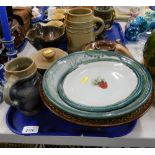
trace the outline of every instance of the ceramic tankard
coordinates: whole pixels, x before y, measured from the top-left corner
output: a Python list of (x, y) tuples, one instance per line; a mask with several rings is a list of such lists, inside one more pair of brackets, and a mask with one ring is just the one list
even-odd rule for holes
[[(93, 16), (93, 12), (91, 9), (85, 8), (75, 8), (70, 10), (69, 10), (66, 16), (65, 20), (67, 37), (68, 41), (68, 51), (69, 53), (81, 50), (81, 47), (86, 44), (90, 42), (95, 41), (95, 38), (103, 32), (105, 25), (104, 26), (104, 22), (101, 18)], [(100, 27), (94, 32), (94, 30), (96, 23), (100, 23)]]
[(39, 82), (41, 79), (40, 75), (38, 74), (36, 66), (33, 60), (29, 58), (25, 57), (19, 57), (7, 63), (4, 68), (5, 72), (5, 77), (6, 75), (7, 82), (4, 87), (4, 99), (6, 103), (17, 108), (22, 112), (27, 115), (32, 115), (36, 113), (39, 109), (41, 106), (41, 99), (39, 93)]
[(115, 18), (115, 11), (113, 7), (109, 6), (96, 6), (94, 9), (94, 15), (101, 18), (101, 20), (102, 18), (105, 24), (105, 29), (111, 29), (112, 27), (113, 22)]

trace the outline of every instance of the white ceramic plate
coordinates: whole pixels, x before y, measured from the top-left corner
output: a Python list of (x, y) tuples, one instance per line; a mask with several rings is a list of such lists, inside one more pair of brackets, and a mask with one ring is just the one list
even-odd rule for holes
[(81, 65), (76, 69), (67, 75), (64, 80), (63, 87), (64, 92), (69, 100), (82, 105), (83, 106), (97, 107), (113, 105), (113, 104), (117, 103), (122, 100), (126, 99), (135, 90), (138, 81), (137, 76), (133, 71), (133, 70), (128, 67), (124, 64), (119, 62), (107, 61), (104, 61), (100, 62), (95, 62)]

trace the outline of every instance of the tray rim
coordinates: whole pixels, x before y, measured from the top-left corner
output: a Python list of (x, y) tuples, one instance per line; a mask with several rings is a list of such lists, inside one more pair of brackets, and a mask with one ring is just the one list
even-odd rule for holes
[[(6, 123), (9, 129), (14, 133), (19, 135), (30, 136), (81, 136), (83, 133), (83, 136), (88, 137), (86, 136), (93, 137), (108, 137), (110, 138), (123, 136), (129, 134), (135, 127), (137, 123), (137, 120), (132, 121), (132, 122), (125, 124), (122, 125), (131, 125), (131, 127), (127, 129), (128, 130), (120, 134), (115, 133), (115, 134), (110, 135), (108, 134), (102, 135), (102, 133), (97, 134), (97, 129), (95, 132), (91, 133), (87, 132), (83, 130), (85, 127), (86, 126), (81, 126), (81, 132), (75, 133), (76, 134), (72, 133), (66, 133), (66, 131), (63, 132), (63, 131), (44, 132), (40, 132), (31, 134), (24, 134), (18, 130), (17, 131), (15, 127), (10, 125), (10, 120), (9, 122), (10, 118), (9, 120), (10, 115), (14, 112), (15, 113), (14, 111), (18, 111), (19, 110), (14, 107), (9, 107), (9, 108), (6, 115)], [(102, 130), (107, 129), (103, 127)], [(44, 107), (49, 110), (46, 106)], [(54, 113), (55, 117), (58, 117), (55, 115)]]

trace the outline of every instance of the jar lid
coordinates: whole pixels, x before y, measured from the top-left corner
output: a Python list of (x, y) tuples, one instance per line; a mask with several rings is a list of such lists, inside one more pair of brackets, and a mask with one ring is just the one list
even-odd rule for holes
[[(57, 60), (63, 57), (69, 55), (66, 52), (58, 48), (53, 48), (49, 47), (51, 48), (45, 48), (40, 50), (34, 54), (32, 55), (32, 59), (33, 59), (38, 69), (42, 69), (45, 70), (52, 64)], [(47, 54), (48, 56), (44, 56)], [(50, 57), (47, 57), (49, 56), (50, 54)], [(50, 53), (51, 50), (51, 54)]]

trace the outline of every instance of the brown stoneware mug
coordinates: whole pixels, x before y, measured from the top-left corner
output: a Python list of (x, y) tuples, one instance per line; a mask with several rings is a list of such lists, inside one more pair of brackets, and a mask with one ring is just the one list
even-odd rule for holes
[[(81, 50), (81, 47), (87, 43), (94, 41), (95, 41), (95, 38), (102, 33), (105, 27), (104, 22), (101, 18), (97, 17), (94, 16), (92, 10), (87, 8), (76, 8), (69, 10), (68, 13), (67, 12), (65, 20), (66, 28), (66, 32), (68, 41), (67, 46), (68, 44), (68, 51), (69, 53)], [(96, 23), (99, 23), (100, 25), (96, 31), (94, 31), (94, 30)]]

